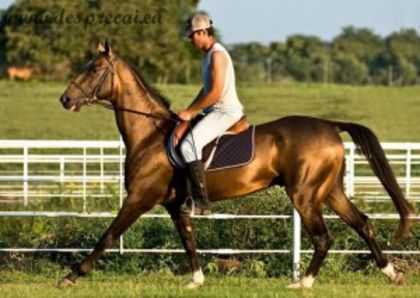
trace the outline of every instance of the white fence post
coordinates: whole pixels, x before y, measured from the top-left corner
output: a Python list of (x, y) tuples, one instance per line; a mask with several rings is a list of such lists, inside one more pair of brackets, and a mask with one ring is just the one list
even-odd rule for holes
[(407, 199), (409, 196), (410, 198), (411, 180), (411, 148), (408, 148), (406, 154), (406, 160), (405, 165), (406, 175), (405, 180), (406, 178), (405, 189)]
[(104, 149), (101, 145), (100, 150), (100, 185), (101, 193), (105, 192), (104, 191)]
[(28, 151), (28, 147), (26, 146), (24, 146), (23, 151), (24, 156), (23, 157), (23, 184), (24, 202), (24, 207), (27, 207), (28, 203), (28, 180), (29, 176), (28, 171), (29, 173), (28, 166), (29, 160)]
[(301, 235), (301, 220), (299, 215), (295, 208), (293, 211), (293, 245), (292, 249), (293, 261), (293, 280), (295, 281), (299, 280), (300, 276), (300, 267)]
[[(119, 159), (120, 157), (119, 166), (119, 205), (120, 209), (121, 209), (123, 202), (123, 189), (124, 185), (123, 183), (124, 179), (124, 175), (123, 150), (123, 142), (122, 137), (120, 137), (119, 150)], [(120, 237), (120, 246), (119, 248), (120, 254), (124, 254), (124, 244), (123, 233)]]
[(348, 198), (350, 198), (355, 195), (354, 194), (354, 180), (355, 172), (355, 148), (354, 143), (350, 143), (349, 150), (349, 156), (347, 160), (346, 161), (346, 165), (347, 185), (346, 194)]
[(87, 193), (86, 195), (87, 189), (87, 155), (86, 157), (87, 152), (87, 148), (85, 146), (83, 149), (83, 212), (85, 213), (87, 208), (86, 199)]
[(65, 164), (64, 157), (61, 157), (60, 160), (60, 183), (62, 184), (64, 183), (65, 171)]

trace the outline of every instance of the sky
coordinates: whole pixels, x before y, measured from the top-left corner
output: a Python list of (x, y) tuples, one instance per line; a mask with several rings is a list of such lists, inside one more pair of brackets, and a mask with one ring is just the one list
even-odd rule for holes
[(11, 0), (0, 0), (0, 9), (5, 9), (11, 5), (11, 3), (15, 2)]
[(244, 0), (238, 1), (228, 0), (201, 0), (200, 9), (207, 11), (214, 22), (214, 26), (220, 30), (224, 42), (231, 43), (255, 41), (265, 43), (273, 41), (284, 41), (288, 35), (294, 34), (317, 35), (327, 42), (338, 35), (344, 26), (366, 27), (371, 29), (376, 33), (382, 36), (386, 36), (390, 33), (405, 28), (414, 28), (420, 33), (420, 0)]
[[(200, 0), (199, 8), (208, 12), (222, 36), (222, 40), (227, 43), (249, 42), (253, 41), (267, 43), (274, 41), (284, 41), (288, 36), (293, 34), (316, 35), (327, 41), (338, 35), (344, 26), (366, 27), (383, 36), (387, 35), (402, 28), (414, 28), (420, 32), (420, 0)], [(0, 9), (6, 9), (14, 0), (0, 0)]]

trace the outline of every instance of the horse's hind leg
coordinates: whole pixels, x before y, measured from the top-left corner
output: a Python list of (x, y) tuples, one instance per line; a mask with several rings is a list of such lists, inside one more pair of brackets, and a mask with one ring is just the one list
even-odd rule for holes
[(326, 196), (321, 192), (319, 188), (316, 188), (312, 187), (301, 187), (300, 190), (295, 193), (289, 194), (293, 202), (294, 206), (299, 213), (304, 226), (310, 236), (315, 249), (311, 262), (305, 274), (302, 279), (290, 285), (289, 288), (311, 287), (314, 281), (314, 277), (318, 274), (320, 266), (325, 258), (332, 243), (332, 239), (323, 219), (321, 210), (322, 198)]
[(385, 275), (392, 281), (399, 284), (403, 283), (404, 279), (403, 273), (396, 271), (392, 265), (383, 254), (375, 238), (371, 225), (367, 216), (358, 210), (356, 206), (348, 199), (344, 192), (341, 184), (337, 184), (337, 185), (327, 198), (326, 203), (331, 208), (350, 226), (363, 238), (369, 247), (373, 255), (378, 266)]
[(170, 214), (173, 221), (178, 231), (182, 241), (185, 250), (190, 262), (190, 266), (193, 274), (192, 280), (187, 286), (187, 288), (192, 289), (202, 286), (204, 282), (204, 276), (202, 270), (200, 266), (199, 261), (196, 250), (196, 243), (189, 213), (182, 210), (182, 207), (176, 206), (167, 206), (166, 208)]

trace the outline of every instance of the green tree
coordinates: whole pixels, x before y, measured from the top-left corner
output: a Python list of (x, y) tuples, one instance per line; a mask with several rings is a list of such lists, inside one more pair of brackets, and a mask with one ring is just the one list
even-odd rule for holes
[(331, 45), (333, 53), (339, 53), (350, 54), (359, 60), (368, 65), (375, 60), (377, 56), (381, 54), (385, 49), (384, 41), (379, 35), (375, 34), (372, 30), (365, 28), (355, 28), (350, 26), (344, 28), (341, 34), (334, 38)]
[[(179, 28), (185, 21), (186, 16), (196, 9), (199, 0), (178, 0), (174, 1), (164, 0), (149, 0), (141, 1), (129, 0), (122, 2), (103, 1), (41, 0), (21, 0), (9, 8), (3, 17), (10, 20), (13, 16), (44, 15), (59, 15), (63, 13), (67, 16), (78, 17), (79, 22), (47, 22), (41, 23), (33, 21), (27, 22), (16, 19), (12, 22), (7, 22), (3, 29), (7, 43), (6, 48), (6, 59), (9, 64), (34, 65), (38, 67), (45, 75), (56, 78), (64, 78), (73, 73), (90, 58), (96, 54), (96, 46), (99, 41), (109, 39), (119, 55), (126, 60), (139, 67), (148, 78), (162, 82), (177, 81), (186, 74), (185, 69), (194, 58), (189, 49), (190, 45), (180, 37)], [(117, 15), (121, 16), (118, 22), (114, 20)], [(138, 15), (137, 23), (132, 19)], [(127, 15), (131, 16), (131, 21), (126, 19)], [(148, 14), (148, 22), (144, 23)], [(142, 25), (138, 20), (143, 21)]]
[[(382, 38), (371, 30), (366, 28), (356, 28), (349, 26), (350, 27), (345, 27), (340, 35), (333, 39), (331, 46), (332, 48), (332, 57), (343, 54), (350, 55), (357, 59), (361, 63), (365, 64), (368, 69), (368, 74), (369, 76), (368, 81), (380, 81), (382, 77), (382, 73), (387, 70), (389, 61), (384, 59), (386, 50), (384, 42)], [(338, 60), (342, 60), (341, 58), (337, 58)]]
[(403, 84), (412, 84), (420, 81), (420, 35), (413, 29), (408, 29), (395, 32), (385, 39), (388, 52), (389, 53), (391, 62), (395, 69), (395, 75), (394, 80)]
[(398, 84), (403, 85), (411, 85), (416, 83), (417, 79), (417, 72), (416, 68), (414, 64), (409, 62), (408, 60), (404, 58), (400, 58), (397, 62), (397, 69), (396, 67), (398, 77), (397, 80)]
[(233, 60), (237, 75), (238, 81), (257, 82), (265, 81), (267, 74), (266, 61), (269, 56), (269, 50), (265, 45), (255, 42), (244, 44), (236, 44), (230, 48), (230, 52)]
[(6, 50), (7, 40), (5, 30), (5, 20), (4, 16), (5, 12), (1, 10), (0, 11), (0, 76), (4, 75), (5, 74), (6, 60)]
[(329, 60), (328, 48), (327, 44), (317, 37), (313, 36), (293, 35), (288, 38), (286, 42), (285, 59), (287, 72), (291, 74), (296, 80), (303, 81), (323, 81), (325, 76), (324, 71), (329, 71), (323, 67)]
[(367, 66), (356, 58), (357, 57), (347, 54), (341, 54), (341, 53), (332, 59), (333, 64), (333, 71), (334, 81), (338, 83), (353, 84), (366, 84), (369, 78), (369, 74)]

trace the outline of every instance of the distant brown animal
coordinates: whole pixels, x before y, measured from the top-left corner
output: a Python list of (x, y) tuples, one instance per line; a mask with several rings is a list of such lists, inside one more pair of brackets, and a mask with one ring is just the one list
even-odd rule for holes
[(31, 79), (32, 74), (36, 71), (36, 68), (34, 67), (10, 67), (7, 69), (8, 77), (10, 80), (19, 79), (26, 81)]
[[(283, 186), (299, 214), (315, 248), (312, 259), (303, 278), (289, 286), (293, 288), (311, 287), (332, 243), (332, 237), (323, 219), (323, 205), (327, 205), (333, 210), (366, 241), (379, 268), (392, 282), (401, 283), (404, 279), (403, 273), (396, 270), (383, 253), (376, 240), (369, 219), (348, 198), (344, 192), (345, 152), (339, 133), (348, 132), (357, 147), (364, 154), (373, 170), (389, 194), (401, 217), (400, 225), (396, 235), (399, 239), (408, 233), (409, 225), (408, 215), (414, 210), (401, 191), (383, 150), (375, 134), (368, 128), (359, 124), (331, 121), (301, 116), (291, 116), (255, 126), (255, 156), (252, 162), (244, 166), (205, 173), (210, 201), (217, 201), (246, 195), (276, 185)], [(91, 253), (80, 263), (73, 266), (71, 272), (58, 282), (60, 287), (74, 285), (78, 278), (87, 274), (100, 257), (140, 216), (158, 204), (165, 206), (175, 223), (190, 261), (193, 277), (187, 288), (195, 288), (203, 285), (204, 279), (197, 253), (195, 239), (189, 215), (182, 207), (186, 194), (183, 172), (170, 164), (166, 151), (167, 136), (173, 131), (176, 114), (170, 110), (169, 103), (149, 86), (140, 74), (114, 54), (110, 45), (100, 46), (100, 55), (85, 66), (85, 70), (72, 81), (59, 100), (65, 108), (72, 111), (79, 111), (82, 105), (108, 99), (115, 111), (116, 122), (127, 149), (125, 167), (125, 186), (128, 194), (119, 213)], [(267, 106), (269, 110), (275, 107)]]

